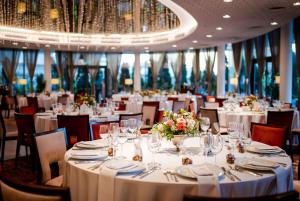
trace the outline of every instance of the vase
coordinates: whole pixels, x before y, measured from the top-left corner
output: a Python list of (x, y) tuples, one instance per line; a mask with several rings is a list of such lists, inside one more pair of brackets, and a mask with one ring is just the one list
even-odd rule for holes
[(176, 152), (180, 152), (180, 148), (183, 143), (184, 139), (186, 136), (187, 135), (174, 135), (174, 136), (171, 140), (173, 144), (176, 148)]

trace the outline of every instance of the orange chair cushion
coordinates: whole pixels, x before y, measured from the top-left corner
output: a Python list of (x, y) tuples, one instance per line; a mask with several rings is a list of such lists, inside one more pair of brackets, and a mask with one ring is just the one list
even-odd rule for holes
[(267, 144), (273, 146), (283, 147), (284, 143), (284, 139), (286, 131), (286, 129), (284, 128), (279, 128), (267, 126), (259, 125), (254, 125), (252, 128), (252, 140)]

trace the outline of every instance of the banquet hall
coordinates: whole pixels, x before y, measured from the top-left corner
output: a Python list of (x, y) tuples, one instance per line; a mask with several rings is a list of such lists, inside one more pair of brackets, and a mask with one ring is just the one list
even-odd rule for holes
[(296, 0), (0, 0), (0, 193), (0, 200), (7, 201), (147, 201), (300, 200), (300, 180), (300, 1)]

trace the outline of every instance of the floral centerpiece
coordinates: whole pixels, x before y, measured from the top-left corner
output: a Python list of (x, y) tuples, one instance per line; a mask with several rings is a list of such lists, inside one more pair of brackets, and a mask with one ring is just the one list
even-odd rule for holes
[(236, 96), (236, 94), (234, 92), (230, 91), (227, 92), (227, 97), (231, 97), (235, 98)]
[(140, 92), (140, 94), (142, 97), (147, 96), (152, 96), (156, 94), (159, 94), (160, 92), (160, 90), (158, 89), (155, 89), (151, 90), (144, 90)]
[(166, 111), (164, 114), (164, 122), (159, 123), (154, 125), (151, 131), (154, 132), (159, 132), (162, 137), (166, 137), (168, 140), (172, 140), (173, 144), (177, 147), (177, 151), (179, 151), (179, 147), (178, 147), (181, 140), (186, 136), (193, 136), (198, 133), (199, 129), (199, 122), (196, 118), (194, 113), (185, 111), (186, 110), (181, 109), (178, 113), (168, 112)]
[(96, 103), (96, 101), (94, 97), (86, 95), (81, 95), (79, 99), (81, 104), (85, 104), (89, 106), (94, 106)]
[(248, 106), (251, 110), (253, 109), (254, 105), (258, 100), (256, 96), (252, 95), (245, 97), (244, 103), (243, 104), (244, 106)]

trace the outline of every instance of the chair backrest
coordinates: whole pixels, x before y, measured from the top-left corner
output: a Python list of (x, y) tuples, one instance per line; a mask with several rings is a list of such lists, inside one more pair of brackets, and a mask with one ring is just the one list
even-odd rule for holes
[(0, 138), (1, 140), (5, 140), (6, 134), (6, 129), (4, 119), (2, 114), (2, 110), (0, 108)]
[(215, 100), (216, 100), (214, 96), (206, 96), (206, 102), (215, 102)]
[(153, 126), (154, 122), (155, 124), (157, 120), (157, 115), (158, 107), (156, 106), (151, 106), (143, 105), (142, 110), (142, 115), (143, 113), (142, 120), (144, 125), (149, 126)]
[(129, 97), (121, 97), (121, 101), (128, 101), (129, 99)]
[(35, 132), (34, 116), (31, 114), (25, 114), (15, 113), (15, 117), (18, 133), (18, 142), (20, 142), (22, 144), (28, 145), (32, 145), (33, 143), (33, 135)]
[(34, 108), (35, 112), (35, 114), (38, 110), (38, 101), (37, 97), (27, 97), (27, 102), (28, 106), (32, 106)]
[(195, 113), (194, 103), (193, 102), (189, 104), (189, 108), (188, 111), (191, 112)]
[(160, 105), (160, 102), (158, 101), (143, 101), (143, 106), (156, 106), (158, 109)]
[(89, 128), (89, 115), (78, 115), (74, 116), (68, 115), (57, 115), (58, 124), (58, 128), (66, 128), (66, 132), (68, 137), (68, 142), (69, 142), (71, 146), (80, 141), (87, 141), (91, 140), (91, 138)]
[(294, 191), (289, 191), (291, 192), (287, 192), (279, 194), (262, 196), (244, 197), (229, 198), (217, 197), (207, 197), (195, 196), (185, 195), (183, 201), (271, 201), (275, 200), (290, 201), (294, 201), (298, 200), (299, 194), (298, 192)]
[(285, 149), (285, 143), (288, 135), (287, 128), (288, 127), (283, 126), (271, 125), (267, 124), (255, 123), (251, 123), (251, 136), (252, 140), (256, 141), (273, 146), (277, 146)]
[(19, 108), (19, 112), (22, 114), (31, 114), (32, 115), (36, 113), (36, 109), (35, 111), (34, 107), (30, 106), (23, 106)]
[(173, 107), (172, 111), (175, 113), (179, 112), (180, 109), (185, 109), (185, 101), (173, 101)]
[(178, 97), (168, 97), (167, 100), (170, 101), (178, 101)]
[(54, 130), (36, 134), (34, 135), (34, 139), (35, 145), (40, 163), (39, 168), (42, 171), (39, 171), (38, 178), (39, 182), (44, 183), (45, 183), (50, 180), (51, 180), (51, 170), (50, 165), (54, 163), (58, 163), (59, 171), (59, 175), (63, 175), (63, 170), (64, 156), (67, 149), (68, 142), (67, 139), (65, 128), (62, 128)]
[(200, 111), (201, 117), (208, 117), (210, 121), (210, 123), (211, 125), (216, 122), (219, 123), (218, 112), (218, 110), (216, 109), (210, 109), (204, 108), (200, 108)]
[(90, 122), (90, 128), (92, 140), (101, 139), (101, 134), (104, 134), (100, 132), (101, 127), (104, 126), (109, 126), (111, 122), (112, 123), (119, 123), (119, 121), (107, 121), (103, 122)]
[(138, 120), (142, 121), (142, 119), (143, 113), (136, 113), (132, 114), (120, 114), (120, 119), (119, 117), (120, 122), (122, 120), (127, 120), (132, 118)]
[(43, 185), (39, 185), (20, 183), (4, 177), (4, 176), (0, 175), (0, 180), (1, 196), (0, 200), (5, 201), (70, 201), (70, 191), (68, 187), (56, 187)]
[(267, 116), (267, 124), (279, 125), (280, 126), (285, 126), (290, 130), (291, 128), (294, 115), (294, 111), (292, 110), (288, 111), (268, 111)]
[(116, 111), (126, 111), (126, 103), (125, 105), (124, 101), (118, 101), (115, 103), (118, 103), (118, 108), (116, 108)]
[(217, 102), (205, 102), (205, 108), (210, 109), (215, 109), (219, 108), (219, 103)]
[(62, 104), (63, 105), (67, 105), (68, 101), (69, 95), (65, 94), (61, 96), (58, 96), (57, 102)]
[(197, 111), (200, 111), (200, 108), (204, 108), (205, 106), (205, 102), (203, 97), (202, 96), (198, 96), (196, 97), (197, 107)]
[(219, 107), (223, 107), (223, 102), (227, 100), (227, 98), (217, 98), (216, 96), (215, 101), (216, 103), (217, 101), (219, 103)]
[(290, 109), (292, 105), (290, 104), (292, 103), (284, 103), (282, 107), (284, 109)]
[(185, 98), (185, 110), (187, 111), (189, 108), (190, 102), (191, 104), (191, 99), (189, 98)]

